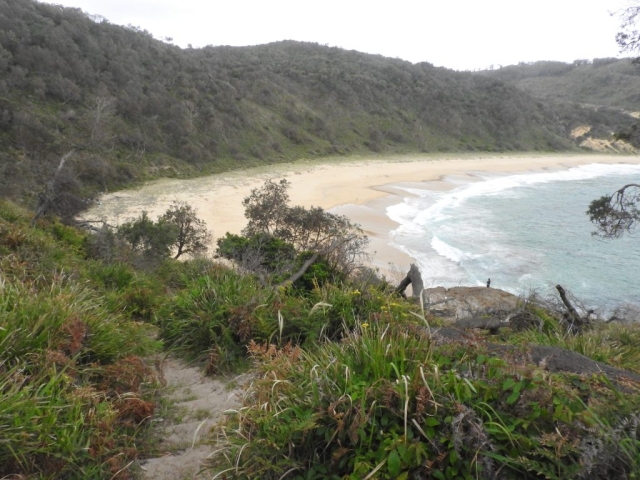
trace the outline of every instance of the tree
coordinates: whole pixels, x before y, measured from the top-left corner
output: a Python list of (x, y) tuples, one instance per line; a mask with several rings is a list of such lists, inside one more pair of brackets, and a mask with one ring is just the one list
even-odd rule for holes
[(332, 214), (319, 207), (306, 208), (298, 206), (292, 207), (287, 206), (289, 198), (287, 191), (291, 184), (284, 178), (277, 184), (268, 179), (261, 189), (254, 189), (249, 197), (244, 199), (245, 215), (249, 221), (242, 233), (246, 236), (261, 234), (271, 235), (292, 245), (298, 253), (309, 251), (322, 255), (332, 268), (337, 268), (346, 274), (359, 265), (366, 255), (365, 249), (369, 242), (359, 225), (353, 223), (345, 216)]
[(206, 251), (211, 240), (211, 235), (207, 229), (205, 222), (197, 217), (195, 209), (185, 202), (176, 201), (158, 220), (159, 223), (165, 223), (174, 227), (174, 233), (175, 237), (171, 245), (176, 251), (174, 258), (177, 259), (184, 254), (196, 255)]
[(216, 255), (233, 261), (243, 270), (261, 274), (279, 275), (291, 270), (295, 262), (296, 252), (293, 246), (283, 240), (264, 233), (258, 233), (247, 237), (228, 233), (217, 241)]
[(283, 220), (288, 211), (288, 207), (289, 197), (287, 191), (290, 184), (285, 178), (276, 184), (271, 180), (267, 180), (263, 186), (259, 189), (253, 189), (248, 197), (245, 198), (242, 203), (245, 208), (245, 216), (249, 221), (242, 233), (246, 236), (251, 236), (258, 233), (265, 233), (271, 235), (275, 234), (282, 226)]
[[(621, 52), (629, 52), (640, 53), (640, 31), (638, 31), (637, 23), (640, 19), (640, 5), (630, 5), (621, 11), (620, 16), (622, 20), (621, 27), (621, 31), (616, 34), (616, 42), (618, 43)], [(634, 63), (640, 63), (640, 56), (634, 60)]]
[(65, 169), (65, 164), (74, 153), (73, 150), (63, 155), (55, 171), (46, 184), (44, 190), (38, 194), (38, 201), (32, 223), (33, 224), (41, 217), (50, 213), (57, 215), (65, 219), (70, 219), (85, 207), (86, 203), (75, 193), (79, 189), (77, 177), (67, 169)]
[(147, 211), (143, 211), (139, 217), (120, 226), (117, 230), (118, 236), (126, 242), (133, 250), (142, 254), (145, 259), (155, 261), (170, 256), (172, 251), (176, 252), (173, 258), (177, 259), (184, 254), (194, 255), (206, 251), (211, 238), (204, 222), (196, 217), (195, 210), (185, 202), (176, 202), (155, 222), (149, 218)]
[(287, 191), (291, 183), (284, 179), (276, 183), (268, 179), (261, 188), (253, 189), (250, 195), (243, 200), (248, 223), (241, 236), (229, 234), (218, 241), (217, 255), (235, 261), (241, 266), (257, 273), (264, 272), (279, 275), (286, 273), (282, 269), (290, 270), (294, 267), (298, 268), (295, 278), (301, 278), (316, 263), (326, 263), (324, 268), (335, 276), (347, 275), (359, 267), (366, 256), (365, 249), (369, 242), (359, 225), (351, 223), (347, 217), (330, 213), (319, 207), (306, 208), (298, 206), (288, 207), (289, 197)]
[(143, 211), (138, 218), (134, 219), (119, 226), (117, 230), (117, 235), (129, 245), (133, 251), (141, 254), (146, 260), (153, 261), (158, 261), (169, 256), (171, 252), (171, 248), (177, 236), (177, 229), (175, 225), (162, 221), (155, 222), (150, 219), (147, 212)]
[(631, 183), (624, 186), (611, 195), (606, 195), (592, 201), (587, 212), (591, 221), (597, 226), (597, 230), (592, 234), (601, 236), (605, 238), (619, 238), (625, 233), (632, 233), (640, 220), (640, 184), (635, 184)]

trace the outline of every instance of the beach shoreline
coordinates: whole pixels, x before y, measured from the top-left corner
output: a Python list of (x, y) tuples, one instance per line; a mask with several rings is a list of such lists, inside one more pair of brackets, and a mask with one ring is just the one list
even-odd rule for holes
[(148, 183), (137, 189), (121, 191), (101, 196), (100, 203), (84, 213), (83, 218), (104, 219), (111, 224), (118, 224), (137, 216), (144, 210), (153, 218), (161, 214), (176, 200), (189, 203), (206, 223), (213, 234), (214, 241), (229, 232), (239, 234), (246, 224), (242, 200), (255, 188), (259, 188), (267, 179), (278, 180), (285, 177), (290, 183), (290, 205), (314, 206), (347, 216), (355, 223), (359, 223), (370, 238), (371, 264), (389, 277), (398, 277), (397, 271), (407, 270), (413, 259), (390, 244), (390, 232), (398, 225), (386, 216), (386, 207), (401, 202), (410, 194), (401, 186), (443, 190), (455, 187), (457, 177), (467, 183), (482, 173), (506, 174), (549, 171), (596, 163), (614, 164), (619, 163), (640, 164), (640, 156), (592, 154), (507, 154), (487, 156), (434, 157), (417, 155), (351, 159), (335, 162), (322, 161), (290, 163), (230, 172), (187, 180), (165, 179)]

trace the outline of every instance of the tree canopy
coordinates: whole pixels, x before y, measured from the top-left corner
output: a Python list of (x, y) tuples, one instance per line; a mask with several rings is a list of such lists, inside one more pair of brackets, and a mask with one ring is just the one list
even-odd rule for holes
[[(640, 32), (637, 25), (640, 18), (640, 4), (631, 4), (623, 9), (620, 16), (622, 20), (621, 29), (616, 36), (616, 41), (620, 48), (621, 52), (629, 52), (635, 54), (640, 54)], [(637, 64), (640, 60), (640, 56), (633, 61)]]
[(291, 185), (285, 178), (277, 182), (268, 179), (262, 187), (253, 189), (243, 202), (248, 223), (241, 236), (229, 234), (218, 240), (217, 255), (234, 261), (251, 271), (273, 274), (291, 274), (293, 269), (308, 270), (317, 260), (325, 263), (328, 269), (339, 275), (348, 275), (361, 265), (366, 256), (366, 247), (369, 241), (359, 225), (352, 223), (347, 217), (330, 213), (319, 207), (306, 208), (299, 206), (288, 206), (289, 196), (287, 191)]
[(205, 252), (208, 248), (211, 241), (211, 235), (207, 229), (206, 223), (197, 217), (195, 209), (187, 203), (176, 201), (159, 219), (159, 223), (171, 225), (174, 231), (174, 236), (170, 246), (175, 250), (175, 254), (174, 258), (177, 259), (184, 254), (196, 255)]
[(203, 253), (208, 249), (211, 238), (204, 221), (198, 218), (194, 209), (185, 202), (175, 202), (170, 208), (155, 221), (150, 219), (147, 212), (143, 211), (139, 217), (123, 224), (117, 228), (118, 236), (128, 244), (132, 250), (139, 253), (147, 260), (156, 261), (169, 256), (174, 252), (174, 260), (185, 254), (195, 255)]
[(593, 234), (607, 238), (620, 238), (623, 234), (633, 232), (640, 220), (640, 184), (627, 184), (612, 194), (603, 196), (598, 199), (592, 201), (587, 212), (592, 222), (596, 225), (597, 229)]

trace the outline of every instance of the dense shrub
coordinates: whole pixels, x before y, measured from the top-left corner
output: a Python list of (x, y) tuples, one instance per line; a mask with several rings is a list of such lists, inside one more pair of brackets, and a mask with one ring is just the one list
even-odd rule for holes
[[(142, 418), (132, 424), (121, 413), (120, 400), (108, 383), (98, 388), (97, 379), (109, 377), (109, 369), (122, 373), (118, 366), (126, 356), (146, 354), (156, 348), (146, 328), (113, 315), (100, 305), (99, 297), (89, 290), (62, 279), (41, 290), (19, 283), (10, 284), (0, 279), (0, 439), (0, 475), (24, 473), (56, 478), (98, 478), (112, 475), (125, 466), (136, 450), (133, 445), (133, 431), (127, 432), (128, 427), (137, 427)], [(136, 375), (141, 379), (123, 391), (144, 410), (153, 409), (153, 405), (140, 398), (140, 381), (148, 379), (150, 372), (140, 363)]]

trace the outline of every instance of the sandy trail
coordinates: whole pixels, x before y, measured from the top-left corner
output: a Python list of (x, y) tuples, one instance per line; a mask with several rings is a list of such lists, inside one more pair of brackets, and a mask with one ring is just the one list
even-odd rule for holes
[(143, 472), (142, 478), (150, 480), (179, 480), (211, 478), (211, 473), (199, 473), (203, 466), (203, 462), (213, 453), (214, 446), (206, 443), (209, 431), (221, 418), (223, 412), (239, 405), (240, 399), (239, 394), (243, 391), (238, 386), (243, 380), (239, 377), (228, 382), (202, 375), (199, 369), (193, 366), (189, 366), (180, 360), (170, 357), (162, 363), (162, 374), (166, 384), (162, 392), (177, 411), (174, 419), (157, 419), (151, 434), (159, 439), (159, 450), (164, 453), (156, 458), (141, 460), (140, 465)]

